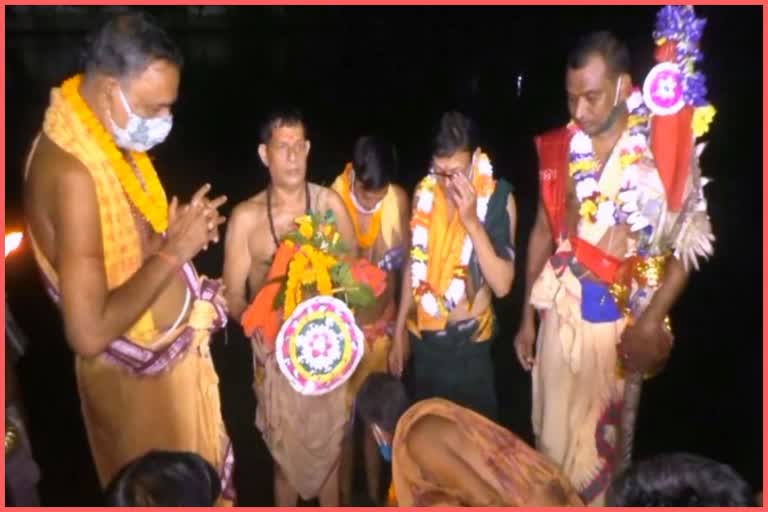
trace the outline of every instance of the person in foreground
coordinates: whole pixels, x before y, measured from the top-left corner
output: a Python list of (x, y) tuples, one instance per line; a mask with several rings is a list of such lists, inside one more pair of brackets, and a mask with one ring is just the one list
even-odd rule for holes
[(151, 451), (126, 465), (114, 478), (106, 488), (106, 501), (108, 506), (122, 507), (212, 507), (221, 491), (221, 482), (215, 469), (204, 459), (195, 453), (185, 452)]
[(613, 482), (606, 496), (606, 505), (614, 507), (750, 507), (757, 506), (756, 499), (748, 483), (729, 466), (701, 456), (687, 453), (673, 453), (654, 456), (634, 464)]
[[(568, 106), (573, 123), (537, 138), (541, 188), (540, 205), (529, 243), (523, 321), (514, 343), (522, 367), (533, 370), (533, 424), (538, 449), (561, 467), (587, 504), (602, 505), (605, 491), (631, 446), (638, 393), (624, 394), (628, 376), (636, 383), (659, 369), (670, 353), (672, 340), (666, 317), (686, 285), (691, 263), (711, 253), (711, 228), (702, 191), (704, 180), (698, 180), (698, 151), (693, 155), (690, 121), (675, 119), (671, 134), (665, 116), (651, 115), (642, 94), (631, 87), (629, 52), (610, 32), (596, 32), (583, 37), (569, 55), (566, 76)], [(534, 358), (534, 307), (542, 316)], [(672, 153), (672, 166), (663, 156)]]
[(404, 385), (396, 377), (382, 373), (372, 373), (364, 383), (357, 398), (357, 412), (373, 430), (383, 456), (392, 461), (393, 489), (390, 493), (390, 504), (406, 507), (439, 506), (502, 506), (507, 507), (530, 506), (581, 506), (582, 502), (569, 482), (554, 465), (511, 432), (479, 414), (449, 401), (437, 397), (410, 404)]
[(498, 332), (491, 297), (504, 297), (510, 292), (514, 276), (514, 236), (516, 221), (516, 208), (511, 185), (503, 179), (495, 179), (490, 160), (477, 144), (476, 128), (472, 120), (460, 112), (448, 112), (442, 116), (433, 142), (431, 170), (417, 186), (414, 196), (411, 220), (411, 247), (409, 260), (404, 272), (403, 284), (390, 359), (390, 371), (400, 376), (412, 353), (409, 385), (415, 400), (441, 396), (494, 419), (497, 415), (497, 405), (490, 345)]
[(349, 418), (346, 402), (346, 384), (320, 396), (306, 396), (296, 391), (281, 373), (274, 354), (276, 338), (282, 323), (273, 303), (281, 285), (276, 280), (286, 274), (288, 262), (295, 251), (281, 241), (283, 236), (295, 229), (297, 219), (312, 212), (332, 212), (336, 220), (336, 228), (352, 259), (357, 255), (354, 230), (341, 198), (334, 191), (307, 181), (307, 163), (310, 147), (302, 114), (292, 108), (270, 113), (260, 129), (258, 152), (271, 177), (267, 188), (234, 208), (227, 228), (223, 277), (231, 315), (243, 324), (246, 336), (251, 337), (254, 360), (254, 388), (257, 399), (256, 423), (275, 462), (274, 490), (276, 506), (296, 506), (299, 494), (305, 501), (317, 497), (322, 506), (339, 506), (338, 470), (343, 437)]
[(191, 261), (200, 251), (219, 240), (218, 228), (225, 220), (217, 211), (226, 198), (208, 199), (209, 185), (202, 186), (189, 203), (181, 206), (175, 196), (170, 203), (146, 151), (165, 140), (172, 126), (171, 108), (176, 100), (182, 61), (180, 52), (164, 32), (144, 13), (121, 12), (108, 20), (92, 35), (87, 47), (84, 73), (71, 77), (52, 90), (41, 133), (36, 138), (25, 169), (25, 211), (32, 248), (50, 294), (61, 309), (67, 341), (75, 354), (77, 383), (90, 446), (101, 485), (105, 486), (123, 465), (152, 449), (196, 452), (219, 470), (223, 491), (219, 504), (227, 504), (235, 497), (231, 481), (234, 459), (220, 410), (218, 379), (209, 351), (210, 336), (227, 322), (219, 282), (197, 275)]

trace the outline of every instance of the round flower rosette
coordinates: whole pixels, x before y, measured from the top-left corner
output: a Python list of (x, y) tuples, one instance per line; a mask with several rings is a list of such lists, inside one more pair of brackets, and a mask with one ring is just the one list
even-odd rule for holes
[(300, 303), (282, 326), (277, 336), (275, 352), (278, 366), (293, 388), (302, 395), (319, 396), (338, 388), (351, 377), (361, 360), (364, 352), (364, 334), (355, 322), (354, 315), (344, 302), (330, 296), (317, 296)]
[(684, 77), (677, 64), (670, 62), (663, 62), (651, 69), (643, 84), (643, 98), (646, 105), (655, 115), (671, 115), (680, 111), (685, 104), (683, 81)]

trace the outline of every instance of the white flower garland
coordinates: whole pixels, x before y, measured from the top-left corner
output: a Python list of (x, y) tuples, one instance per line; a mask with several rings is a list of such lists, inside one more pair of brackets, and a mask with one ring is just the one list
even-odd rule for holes
[(649, 113), (643, 102), (642, 93), (635, 90), (626, 102), (630, 115), (628, 120), (630, 135), (629, 139), (619, 150), (620, 164), (622, 168), (621, 186), (616, 202), (600, 193), (597, 174), (598, 168), (591, 139), (587, 134), (580, 130), (575, 133), (570, 141), (569, 171), (574, 180), (576, 193), (580, 204), (579, 213), (582, 218), (588, 221), (609, 227), (621, 222), (629, 223), (632, 232), (650, 227), (650, 220), (642, 214), (639, 205), (640, 195), (637, 189), (638, 173), (637, 164), (648, 151), (648, 133)]
[[(411, 255), (411, 283), (416, 301), (431, 317), (439, 317), (453, 310), (466, 294), (466, 270), (472, 254), (473, 246), (469, 234), (465, 236), (462, 247), (459, 267), (454, 270), (454, 275), (443, 297), (438, 297), (427, 281), (429, 244), (429, 231), (432, 209), (434, 202), (434, 188), (438, 184), (430, 169), (430, 174), (421, 181), (415, 193), (416, 212), (412, 228)], [(493, 169), (486, 154), (480, 154), (473, 166), (478, 174), (477, 181), (480, 185), (477, 189), (476, 213), (480, 222), (484, 223), (488, 208), (489, 201), (494, 189), (493, 182)]]

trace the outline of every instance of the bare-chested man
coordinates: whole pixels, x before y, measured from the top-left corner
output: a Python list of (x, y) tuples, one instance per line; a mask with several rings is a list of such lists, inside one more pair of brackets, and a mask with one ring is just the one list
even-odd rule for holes
[[(295, 219), (310, 211), (333, 211), (339, 232), (352, 257), (357, 255), (354, 230), (341, 198), (332, 190), (310, 183), (306, 179), (307, 160), (310, 148), (301, 114), (292, 110), (270, 114), (261, 129), (258, 151), (262, 162), (269, 169), (270, 183), (266, 190), (234, 207), (227, 230), (225, 249), (224, 278), (231, 317), (239, 320), (251, 300), (268, 281), (266, 277), (273, 263), (273, 258), (283, 236), (296, 229)], [(275, 500), (277, 506), (296, 506), (298, 493), (304, 499), (319, 498), (321, 506), (337, 506), (339, 501), (338, 470), (342, 439), (348, 420), (348, 410), (345, 403), (346, 385), (324, 395), (311, 398), (297, 393), (278, 369), (273, 352), (274, 340), (258, 330), (252, 340), (255, 370), (254, 387), (258, 401), (256, 422), (275, 461)]]
[(145, 151), (164, 141), (172, 126), (171, 108), (177, 98), (182, 56), (167, 34), (143, 13), (123, 13), (106, 22), (94, 35), (87, 48), (85, 71), (53, 89), (41, 134), (35, 141), (25, 169), (25, 204), (33, 250), (52, 297), (61, 307), (67, 340), (75, 353), (77, 379), (85, 423), (100, 482), (104, 486), (128, 462), (150, 450), (196, 451), (221, 471), (225, 498), (231, 498), (231, 449), (221, 416), (217, 376), (208, 350), (211, 333), (227, 321), (218, 282), (198, 277), (190, 261), (199, 251), (218, 241), (218, 226), (225, 221), (216, 211), (226, 198), (206, 199), (210, 186), (201, 187), (189, 205), (180, 206), (174, 196), (169, 208), (164, 191)]

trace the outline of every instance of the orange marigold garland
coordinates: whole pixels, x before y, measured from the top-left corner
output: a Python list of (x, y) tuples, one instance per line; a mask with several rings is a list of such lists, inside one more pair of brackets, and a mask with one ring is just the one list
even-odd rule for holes
[(354, 193), (352, 189), (353, 183), (352, 176), (354, 171), (351, 163), (348, 163), (341, 177), (343, 185), (341, 195), (352, 221), (357, 241), (360, 248), (364, 249), (368, 249), (373, 246), (379, 234), (381, 225), (381, 209), (379, 208), (372, 213), (369, 228), (364, 234), (361, 228), (356, 205), (352, 194)]
[(318, 213), (304, 215), (296, 219), (297, 229), (284, 236), (282, 243), (287, 243), (298, 248), (289, 261), (284, 284), (275, 298), (275, 309), (283, 308), (283, 318), (288, 318), (303, 301), (315, 295), (335, 296), (353, 308), (364, 308), (373, 303), (376, 297), (382, 293), (386, 283), (386, 273), (365, 259), (352, 261), (344, 255), (347, 250), (335, 226), (335, 215), (329, 209), (325, 215)]
[[(115, 143), (111, 134), (107, 131), (79, 93), (79, 88), (82, 81), (82, 74), (78, 74), (66, 80), (61, 87), (62, 96), (71, 107), (102, 150), (109, 161), (125, 193), (133, 205), (149, 223), (157, 234), (164, 233), (168, 226), (168, 204), (166, 195), (151, 161), (146, 153), (131, 151), (130, 155), (135, 165), (136, 173)], [(136, 171), (141, 177), (141, 182), (137, 176)]]

